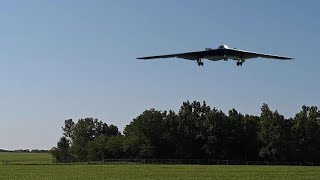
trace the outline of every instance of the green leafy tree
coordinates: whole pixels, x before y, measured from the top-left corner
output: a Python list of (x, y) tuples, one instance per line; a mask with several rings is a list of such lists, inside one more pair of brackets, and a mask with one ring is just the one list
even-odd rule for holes
[(73, 138), (73, 133), (75, 125), (75, 124), (72, 119), (67, 119), (69, 120), (65, 120), (64, 125), (64, 127), (62, 127), (63, 133), (64, 136), (70, 140)]
[(176, 148), (177, 158), (202, 158), (206, 157), (206, 154), (204, 146), (206, 139), (206, 130), (205, 123), (207, 119), (208, 114), (210, 114), (210, 107), (206, 105), (206, 103), (201, 104), (200, 102), (195, 101), (191, 103), (188, 101), (183, 103), (180, 109), (178, 115), (176, 119), (176, 126), (173, 135), (177, 137)]
[(303, 106), (301, 112), (297, 113), (294, 119), (292, 128), (294, 133), (295, 151), (295, 159), (301, 161), (320, 161), (320, 124), (319, 122), (320, 118), (320, 114), (316, 106), (307, 107), (309, 106)]
[(109, 138), (107, 136), (103, 135), (98, 135), (100, 136), (95, 137), (92, 141), (88, 142), (87, 148), (88, 152), (88, 160), (91, 161), (104, 161), (104, 159), (111, 158), (112, 158), (109, 152), (108, 147), (108, 142)]
[(222, 159), (226, 158), (228, 154), (226, 148), (225, 150), (226, 145), (229, 142), (228, 137), (229, 132), (227, 122), (228, 117), (221, 111), (218, 111), (218, 110), (214, 108), (208, 114), (206, 118), (204, 126), (205, 128), (205, 139), (204, 149), (208, 157), (215, 159)]
[(112, 158), (107, 148), (108, 138), (116, 136), (121, 135), (116, 126), (112, 125), (108, 126), (107, 124), (102, 122), (97, 119), (91, 118), (85, 118), (83, 119), (79, 119), (77, 123), (74, 123), (71, 118), (65, 121), (65, 126), (61, 129), (63, 129), (64, 135), (70, 142), (71, 146), (70, 148), (71, 154), (75, 159), (77, 161), (84, 162), (90, 160), (96, 161), (100, 161), (106, 158)]
[(78, 161), (82, 162), (86, 162), (88, 159), (88, 151), (87, 147), (89, 142), (92, 141), (95, 136), (95, 134), (94, 123), (93, 118), (85, 118), (83, 119), (79, 119), (79, 120), (75, 125), (73, 132), (73, 137), (72, 142), (73, 142), (71, 150), (73, 155), (76, 159)]
[(261, 142), (261, 148), (259, 153), (262, 158), (267, 160), (278, 161), (285, 161), (288, 159), (288, 155), (290, 151), (289, 144), (290, 146), (290, 132), (288, 127), (288, 123), (285, 121), (284, 117), (277, 112), (278, 111), (273, 112), (270, 110), (267, 104), (263, 104), (261, 109), (260, 124), (260, 129), (258, 135), (258, 137)]
[(260, 144), (258, 138), (258, 132), (260, 128), (259, 125), (259, 117), (250, 115), (245, 115), (243, 118), (243, 123), (244, 133), (242, 137), (241, 143), (242, 149), (242, 158), (239, 159), (246, 160), (257, 160), (259, 157), (259, 150)]
[(71, 162), (72, 160), (70, 152), (70, 144), (69, 140), (65, 137), (61, 137), (57, 144), (57, 147), (52, 148), (50, 152), (54, 158), (55, 163), (56, 162), (63, 163)]
[(107, 149), (109, 153), (111, 158), (120, 158), (124, 156), (124, 136), (120, 135), (116, 135), (118, 136), (114, 136), (110, 137), (108, 141), (107, 142)]
[(163, 112), (151, 109), (144, 112), (136, 118), (128, 125), (124, 128), (124, 133), (126, 137), (124, 148), (125, 146), (125, 150), (130, 157), (134, 157), (149, 158), (159, 157), (161, 152), (159, 151), (158, 147), (160, 147), (163, 140), (164, 124), (163, 118), (164, 119), (167, 112)]
[(225, 124), (226, 124), (226, 134), (225, 132), (226, 137), (224, 137), (224, 149), (225, 153), (224, 153), (227, 159), (243, 159), (243, 155), (245, 154), (245, 146), (244, 142), (245, 138), (244, 120), (244, 116), (240, 113), (238, 112), (234, 109), (230, 110), (229, 109), (228, 117)]

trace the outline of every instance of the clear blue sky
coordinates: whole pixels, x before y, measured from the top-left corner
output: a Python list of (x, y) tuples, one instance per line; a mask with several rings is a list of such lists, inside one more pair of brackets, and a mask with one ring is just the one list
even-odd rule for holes
[[(0, 148), (8, 149), (29, 148), (47, 149), (53, 147), (62, 134), (61, 127), (66, 119), (71, 118), (75, 120), (84, 117), (93, 117), (118, 126), (120, 130), (146, 109), (153, 108), (161, 110), (178, 110), (183, 101), (190, 100), (207, 101), (207, 104), (227, 112), (232, 107), (243, 113), (259, 115), (262, 103), (268, 103), (272, 110), (276, 109), (286, 117), (292, 117), (300, 110), (302, 105), (320, 105), (320, 86), (319, 81), (320, 73), (319, 44), (320, 40), (319, 1), (285, 1), (271, 0), (263, 2), (254, 0), (242, 1), (215, 1), (173, 0), (151, 1), (147, 0), (129, 1), (39, 0), (22, 1), (2, 0), (0, 10)], [(201, 50), (209, 47), (214, 48), (223, 43), (241, 49), (294, 57), (294, 61), (276, 61), (260, 59), (246, 61), (242, 67), (237, 67), (234, 61), (216, 62), (204, 61), (204, 67), (198, 67), (195, 62), (176, 59), (145, 61), (136, 60), (136, 57)]]

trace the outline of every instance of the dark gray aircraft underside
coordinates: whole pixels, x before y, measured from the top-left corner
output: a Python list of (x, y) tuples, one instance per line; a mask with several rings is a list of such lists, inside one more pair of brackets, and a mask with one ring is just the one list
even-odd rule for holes
[(136, 58), (138, 59), (147, 60), (151, 59), (166, 58), (175, 58), (173, 57), (196, 61), (199, 66), (203, 66), (203, 64), (202, 59), (206, 59), (214, 61), (224, 60), (225, 61), (229, 60), (229, 59), (237, 61), (237, 66), (242, 66), (246, 59), (259, 58), (277, 59), (280, 60), (290, 60), (294, 58), (268, 54), (246, 51), (233, 48), (230, 48), (226, 45), (222, 45), (217, 48), (218, 49), (205, 48), (207, 49), (203, 51), (189, 52), (185, 53), (173, 54), (154, 56)]

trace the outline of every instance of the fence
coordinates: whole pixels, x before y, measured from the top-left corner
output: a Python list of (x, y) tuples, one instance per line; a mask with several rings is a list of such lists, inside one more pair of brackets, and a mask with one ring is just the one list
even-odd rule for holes
[(310, 162), (278, 162), (258, 161), (249, 161), (229, 160), (222, 160), (202, 159), (105, 159), (102, 163), (127, 163), (148, 164), (171, 164), (176, 165), (174, 164), (187, 165), (279, 165), (298, 166), (320, 166), (320, 163)]
[[(69, 164), (160, 164), (183, 165), (265, 165), (269, 166), (274, 165), (299, 166), (320, 166), (320, 163), (312, 162), (279, 162), (257, 161), (250, 161), (228, 160), (222, 160), (202, 159), (106, 159), (103, 161), (91, 161), (79, 163), (66, 163)], [(5, 165), (45, 165), (60, 164), (58, 163), (50, 163), (47, 161), (32, 161), (16, 160), (12, 160), (8, 161), (4, 160), (3, 163)]]

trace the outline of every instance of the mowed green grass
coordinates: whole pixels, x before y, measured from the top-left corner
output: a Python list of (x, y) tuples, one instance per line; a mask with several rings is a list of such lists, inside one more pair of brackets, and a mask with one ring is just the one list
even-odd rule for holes
[(48, 153), (20, 153), (4, 152), (0, 152), (0, 163), (4, 164), (2, 163), (6, 160), (8, 164), (51, 164), (52, 162), (52, 156)]
[(214, 165), (210, 166), (202, 165), (138, 165), (134, 164), (96, 165), (79, 165), (69, 165), (53, 164), (50, 154), (42, 154), (14, 153), (8, 154), (4, 153), (0, 153), (0, 160), (10, 160), (18, 162), (30, 162), (26, 163), (9, 164), (5, 165), (1, 162), (0, 167), (0, 179), (82, 179), (164, 179), (168, 180), (173, 179), (320, 179), (320, 167), (281, 166), (236, 166)]
[(188, 165), (2, 165), (0, 168), (0, 179), (164, 179), (168, 180), (173, 179), (248, 179), (320, 179), (320, 168), (316, 167), (299, 167), (277, 166), (210, 166)]

